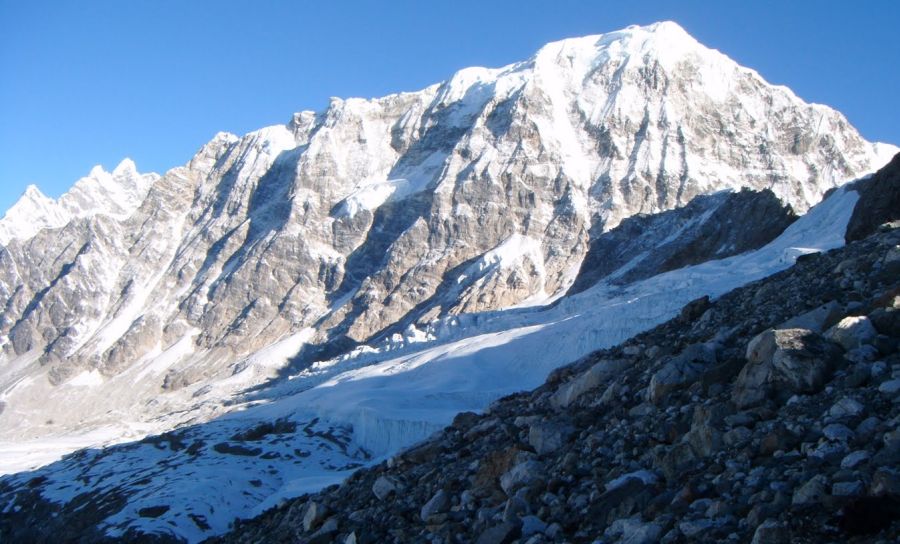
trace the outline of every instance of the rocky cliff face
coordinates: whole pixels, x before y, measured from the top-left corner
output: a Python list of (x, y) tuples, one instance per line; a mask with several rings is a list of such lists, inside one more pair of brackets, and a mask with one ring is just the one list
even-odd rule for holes
[[(0, 341), (3, 345), (0, 384), (5, 409), (0, 415), (3, 438), (22, 438), (182, 412), (189, 403), (205, 405), (184, 418), (206, 417), (223, 409), (220, 400), (204, 397), (211, 383), (221, 383), (246, 369), (249, 355), (283, 341), (294, 350), (298, 367), (377, 340), (411, 324), (422, 326), (444, 316), (543, 302), (568, 290), (593, 240), (635, 214), (669, 210), (703, 193), (744, 187), (771, 190), (781, 201), (803, 212), (833, 185), (873, 170), (892, 147), (865, 142), (840, 114), (824, 106), (806, 104), (785, 88), (769, 85), (758, 74), (701, 45), (671, 22), (549, 44), (527, 61), (498, 69), (471, 68), (425, 90), (370, 100), (334, 99), (324, 112), (299, 112), (289, 123), (244, 135), (219, 134), (188, 163), (158, 178), (116, 174), (97, 182), (110, 191), (74, 189), (54, 207), (30, 192), (21, 205), (44, 211), (37, 231), (6, 228), (0, 253)], [(234, 386), (238, 391), (278, 374), (276, 362), (257, 363), (252, 380)], [(99, 202), (97, 195), (128, 194)], [(81, 387), (77, 394), (56, 386)]]
[(745, 190), (735, 193), (726, 192), (699, 196), (683, 207), (653, 215), (638, 214), (624, 220), (616, 227), (595, 237), (582, 263), (579, 273), (568, 294), (578, 293), (604, 279), (617, 284), (627, 284), (671, 270), (716, 259), (720, 259), (762, 247), (787, 228), (797, 218), (791, 208), (779, 202), (771, 191), (757, 192)]

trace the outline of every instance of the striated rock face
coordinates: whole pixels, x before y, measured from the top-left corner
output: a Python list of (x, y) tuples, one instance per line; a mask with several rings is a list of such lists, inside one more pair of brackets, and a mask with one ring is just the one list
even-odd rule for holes
[[(138, 175), (128, 162), (109, 175), (97, 171), (54, 204), (31, 190), (0, 227), (0, 344), (0, 389), (7, 407), (0, 415), (0, 436), (21, 438), (120, 420), (180, 412), (188, 403), (206, 404), (202, 418), (220, 410), (222, 391), (211, 392), (210, 383), (227, 383), (226, 395), (277, 375), (283, 355), (246, 358), (266, 348), (290, 355), (298, 367), (443, 316), (543, 302), (569, 289), (594, 241), (633, 215), (673, 209), (704, 193), (741, 188), (765, 189), (802, 213), (830, 187), (875, 169), (894, 148), (864, 141), (840, 114), (824, 106), (805, 104), (784, 87), (770, 86), (758, 74), (697, 43), (674, 23), (659, 24), (549, 44), (529, 60), (498, 69), (470, 68), (422, 91), (369, 100), (333, 100), (324, 112), (298, 112), (289, 123), (238, 136), (219, 134), (188, 163), (159, 177)], [(654, 265), (663, 271), (727, 249), (727, 244), (698, 248), (696, 242)], [(73, 399), (49, 384), (93, 384)], [(40, 218), (29, 231), (10, 219), (34, 213)], [(738, 237), (745, 248), (758, 241)]]

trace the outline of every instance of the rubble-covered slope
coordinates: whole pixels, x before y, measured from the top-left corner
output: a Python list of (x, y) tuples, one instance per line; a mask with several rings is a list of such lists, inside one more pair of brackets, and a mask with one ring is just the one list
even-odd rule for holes
[(895, 224), (843, 248), (802, 258), (794, 267), (726, 294), (714, 302), (703, 299), (687, 305), (679, 317), (610, 349), (600, 351), (553, 373), (542, 387), (497, 401), (483, 414), (461, 413), (449, 427), (422, 443), (319, 493), (288, 501), (253, 520), (239, 523), (233, 532), (216, 542), (470, 542), (487, 543), (596, 542), (894, 542), (900, 533), (900, 228)]

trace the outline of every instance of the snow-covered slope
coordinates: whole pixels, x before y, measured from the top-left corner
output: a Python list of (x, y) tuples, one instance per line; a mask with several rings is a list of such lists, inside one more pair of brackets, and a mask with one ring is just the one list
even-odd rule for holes
[[(799, 212), (808, 209), (828, 188), (877, 168), (894, 147), (864, 141), (840, 114), (822, 105), (812, 105), (702, 45), (671, 22), (548, 44), (529, 60), (497, 69), (469, 68), (421, 91), (370, 99), (334, 99), (323, 112), (298, 112), (289, 123), (236, 136), (220, 132), (186, 164), (158, 178), (140, 176), (126, 163), (107, 176), (96, 170), (54, 205), (33, 191), (9, 224), (17, 225), (0, 249), (0, 452), (31, 450), (44, 453), (43, 462), (80, 446), (105, 444), (206, 421), (234, 410), (251, 394), (267, 400), (336, 378), (336, 374), (383, 361), (382, 349), (411, 354), (405, 346), (432, 339), (447, 369), (465, 369), (476, 363), (458, 363), (461, 346), (445, 347), (477, 330), (485, 336), (465, 342), (469, 346), (533, 341), (536, 331), (554, 331), (575, 318), (546, 321), (527, 310), (561, 298), (576, 279), (593, 242), (634, 214), (659, 212), (687, 204), (697, 195), (739, 188), (768, 189)], [(376, 418), (383, 430), (355, 440), (374, 451), (387, 450), (432, 428), (454, 408), (481, 405), (499, 391), (463, 390), (458, 399), (452, 389), (419, 398), (434, 416), (405, 423), (406, 414)], [(677, 300), (636, 302), (633, 321), (596, 325), (571, 347), (577, 352), (619, 338), (673, 311)], [(313, 393), (302, 402), (337, 412), (344, 423), (369, 418), (363, 403), (338, 407)], [(597, 311), (627, 302), (620, 291), (595, 291)], [(533, 363), (537, 376), (565, 354), (548, 354), (547, 362), (507, 361), (510, 368)], [(411, 358), (396, 364), (415, 368), (424, 359)], [(305, 369), (304, 380), (285, 378)]]
[(93, 510), (94, 503), (77, 515), (98, 524), (101, 532), (116, 537), (135, 531), (175, 534), (194, 542), (225, 530), (235, 517), (250, 517), (282, 500), (343, 480), (353, 468), (378, 461), (444, 427), (462, 410), (482, 410), (500, 396), (537, 387), (551, 370), (600, 348), (610, 346), (677, 315), (685, 303), (704, 295), (715, 296), (791, 266), (798, 256), (841, 246), (858, 194), (841, 188), (786, 229), (778, 238), (756, 251), (667, 272), (625, 286), (602, 282), (551, 307), (461, 316), (436, 328), (317, 364), (247, 398), (241, 410), (205, 424), (185, 427), (166, 435), (111, 449), (80, 452), (37, 472), (21, 474), (7, 482), (14, 487), (39, 476), (42, 499), (79, 507), (78, 494), (125, 498), (117, 508)]

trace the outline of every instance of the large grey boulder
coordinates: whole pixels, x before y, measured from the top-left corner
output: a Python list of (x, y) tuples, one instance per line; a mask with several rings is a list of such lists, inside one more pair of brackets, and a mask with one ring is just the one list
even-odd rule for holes
[(561, 448), (569, 439), (573, 433), (573, 429), (569, 425), (551, 422), (541, 422), (530, 426), (528, 438), (529, 443), (539, 455), (542, 455), (553, 452)]
[(812, 331), (805, 329), (770, 329), (758, 335), (749, 342), (746, 355), (748, 361), (735, 381), (733, 400), (739, 408), (752, 406), (774, 396), (786, 398), (796, 393), (808, 394), (818, 392), (831, 377), (841, 355), (840, 348)]
[(672, 391), (693, 384), (707, 370), (714, 366), (717, 361), (715, 345), (707, 343), (690, 345), (679, 354), (671, 359), (651, 377), (648, 389), (648, 399), (655, 403), (659, 402), (665, 395)]
[(447, 511), (450, 506), (450, 498), (448, 494), (445, 490), (441, 489), (427, 502), (423, 506), (420, 511), (420, 516), (423, 521), (427, 521), (433, 515)]
[(500, 477), (500, 485), (504, 492), (509, 496), (515, 493), (518, 489), (532, 485), (542, 480), (544, 477), (545, 468), (543, 464), (534, 460), (526, 460), (526, 461), (518, 463)]
[(601, 385), (625, 370), (628, 364), (627, 360), (619, 359), (604, 359), (593, 365), (587, 370), (559, 387), (550, 399), (551, 405), (556, 408), (566, 408), (574, 402), (585, 393)]
[(846, 350), (851, 350), (873, 341), (878, 334), (871, 322), (866, 316), (850, 316), (844, 318), (832, 327), (825, 333), (825, 337), (839, 344)]
[(837, 301), (830, 301), (814, 309), (792, 318), (781, 324), (777, 329), (785, 329), (800, 328), (815, 331), (813, 332), (822, 333), (840, 320), (843, 312), (843, 308)]
[(398, 483), (392, 478), (384, 476), (380, 476), (375, 482), (372, 487), (373, 494), (380, 500), (384, 500), (392, 494), (397, 492), (399, 487)]

